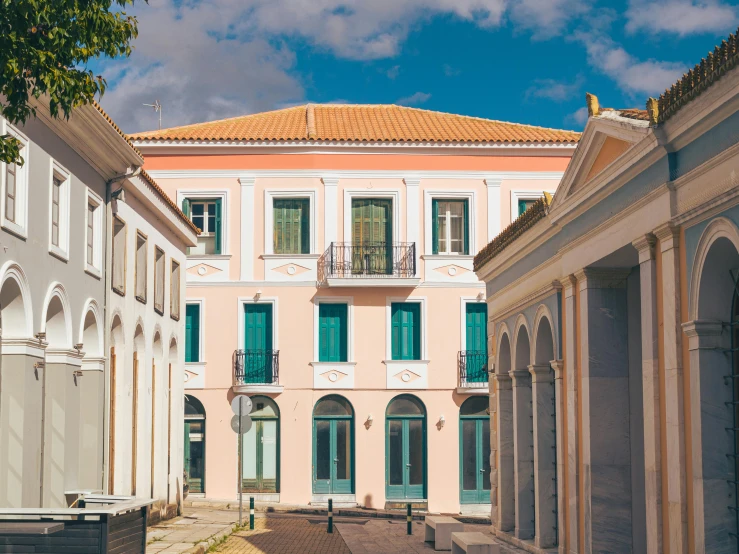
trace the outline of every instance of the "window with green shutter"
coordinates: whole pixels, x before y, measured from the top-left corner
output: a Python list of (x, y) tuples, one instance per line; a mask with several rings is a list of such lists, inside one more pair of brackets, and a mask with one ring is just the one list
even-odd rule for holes
[(347, 343), (348, 329), (347, 325), (348, 315), (348, 308), (347, 304), (323, 302), (319, 304), (319, 361), (324, 362), (344, 362), (348, 361), (347, 352)]
[(200, 304), (186, 304), (186, 322), (185, 345), (185, 362), (200, 362)]
[(421, 360), (421, 304), (416, 302), (410, 303), (391, 303), (391, 328), (392, 347), (391, 352), (393, 360)]
[(536, 201), (536, 199), (519, 199), (518, 202), (518, 216), (520, 216), (530, 208)]
[(469, 204), (467, 200), (432, 199), (432, 254), (469, 254)]
[(222, 199), (219, 198), (215, 199), (183, 199), (182, 211), (185, 215), (190, 218), (194, 225), (200, 229), (197, 246), (189, 248), (188, 255), (217, 255), (222, 254), (222, 238), (223, 234), (222, 225)]
[(275, 254), (310, 254), (310, 209), (309, 198), (275, 198), (273, 202), (273, 248)]

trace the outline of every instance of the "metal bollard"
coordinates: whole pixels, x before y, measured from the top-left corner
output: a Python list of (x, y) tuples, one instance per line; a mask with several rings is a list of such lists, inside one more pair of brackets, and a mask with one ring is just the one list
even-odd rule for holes
[(407, 535), (412, 535), (412, 508), (410, 503), (408, 503), (407, 506)]
[(332, 499), (328, 498), (328, 525), (327, 532), (329, 533), (333, 533), (333, 524), (332, 503)]
[(250, 511), (249, 522), (250, 530), (254, 530), (254, 520), (255, 514), (254, 501), (254, 497), (250, 497)]

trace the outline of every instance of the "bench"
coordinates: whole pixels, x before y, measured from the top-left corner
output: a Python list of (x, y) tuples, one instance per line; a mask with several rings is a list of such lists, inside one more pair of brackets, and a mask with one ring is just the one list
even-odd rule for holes
[(460, 532), (464, 530), (464, 524), (451, 517), (445, 516), (425, 516), (425, 542), (434, 542), (434, 549), (438, 551), (445, 550), (451, 550), (452, 546), (451, 534), (454, 532)]
[(489, 537), (480, 532), (454, 532), (451, 537), (452, 541), (451, 550), (451, 554), (501, 554), (500, 546)]

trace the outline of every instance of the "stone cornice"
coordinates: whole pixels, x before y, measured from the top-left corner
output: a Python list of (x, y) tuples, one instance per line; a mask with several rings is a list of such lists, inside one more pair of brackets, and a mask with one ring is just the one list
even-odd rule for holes
[(583, 291), (589, 288), (624, 288), (626, 285), (626, 280), (631, 271), (631, 268), (616, 268), (612, 269), (600, 268), (585, 268), (576, 272), (575, 276), (579, 284), (579, 290)]
[(669, 222), (668, 222), (661, 225), (654, 230), (654, 233), (660, 242), (660, 250), (664, 252), (672, 248), (677, 248), (679, 243), (679, 227)]
[(657, 237), (653, 234), (649, 233), (632, 242), (632, 245), (637, 249), (639, 256), (639, 263), (641, 264), (655, 259), (655, 248)]

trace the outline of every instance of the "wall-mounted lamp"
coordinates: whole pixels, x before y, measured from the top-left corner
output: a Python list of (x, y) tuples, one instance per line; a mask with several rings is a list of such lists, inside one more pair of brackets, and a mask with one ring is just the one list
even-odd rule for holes
[(483, 292), (479, 292), (477, 296), (477, 300), (480, 301), (484, 300), (485, 296), (485, 293)]
[(81, 370), (75, 370), (74, 372), (74, 376), (77, 377), (81, 377), (83, 375), (83, 371)]
[(41, 361), (34, 363), (34, 369), (44, 369), (45, 367), (45, 362)]
[(372, 414), (369, 414), (366, 419), (365, 424), (366, 429), (368, 429), (372, 426), (373, 422), (373, 418)]
[(437, 424), (437, 428), (440, 430), (444, 427), (446, 420), (445, 421), (445, 416), (442, 414), (439, 419)]
[(41, 331), (35, 334), (35, 338), (40, 342), (42, 342), (46, 340), (46, 332), (41, 332)]
[(259, 300), (261, 298), (262, 294), (262, 292), (260, 288), (259, 290), (257, 290), (254, 296), (254, 298), (255, 302)]
[(83, 347), (83, 343), (78, 343), (74, 345), (74, 349), (76, 350), (78, 354), (80, 353)]

